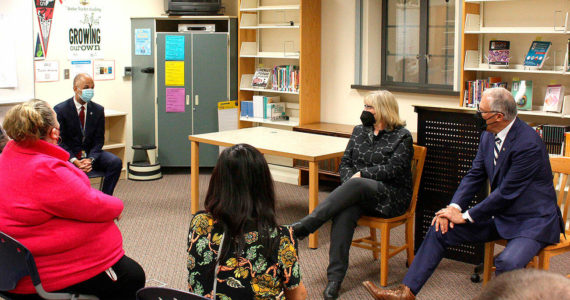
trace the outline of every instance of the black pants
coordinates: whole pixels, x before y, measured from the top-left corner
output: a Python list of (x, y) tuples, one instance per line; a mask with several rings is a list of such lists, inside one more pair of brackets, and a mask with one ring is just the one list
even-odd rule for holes
[[(136, 291), (144, 287), (145, 283), (145, 273), (141, 266), (135, 261), (124, 255), (112, 268), (118, 278), (114, 282), (105, 271), (92, 278), (58, 291), (54, 291), (54, 293), (58, 292), (67, 293), (77, 293), (97, 296), (100, 300), (123, 300), (136, 299)], [(28, 295), (5, 293), (11, 299), (21, 299), (30, 300), (43, 299), (36, 294)]]
[(121, 172), (122, 168), (122, 163), (121, 159), (112, 153), (103, 150), (98, 159), (94, 161), (93, 170), (102, 171), (105, 175), (102, 188), (102, 192), (109, 195), (113, 195), (114, 190), (117, 183), (120, 177)]
[(349, 252), (351, 243), (358, 219), (364, 214), (372, 216), (383, 217), (376, 209), (377, 202), (376, 197), (378, 186), (378, 182), (372, 179), (360, 178), (354, 178), (349, 180), (337, 188), (307, 216), (300, 221), (303, 227), (310, 232), (314, 232), (327, 221), (332, 219), (329, 255), (329, 265), (327, 271), (327, 277), (329, 281), (342, 281), (347, 271), (349, 260)]

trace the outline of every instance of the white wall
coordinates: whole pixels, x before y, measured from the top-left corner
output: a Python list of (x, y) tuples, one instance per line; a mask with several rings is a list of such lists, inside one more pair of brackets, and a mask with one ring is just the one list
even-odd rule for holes
[[(322, 32), (321, 37), (322, 48), (321, 87), (321, 121), (326, 122), (348, 124), (358, 124), (363, 105), (362, 99), (369, 92), (350, 89), (350, 85), (354, 83), (355, 35), (355, 2), (343, 0), (322, 0)], [(417, 116), (412, 105), (438, 105), (459, 106), (459, 96), (446, 96), (409, 93), (394, 93), (399, 103), (401, 117), (407, 121), (408, 129), (413, 132), (417, 131)]]

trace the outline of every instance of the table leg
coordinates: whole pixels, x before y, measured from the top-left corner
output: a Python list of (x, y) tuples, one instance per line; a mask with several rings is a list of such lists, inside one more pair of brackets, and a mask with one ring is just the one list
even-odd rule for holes
[[(319, 186), (318, 177), (318, 163), (314, 161), (310, 161), (309, 164), (309, 214), (315, 209), (319, 202), (318, 195)], [(309, 248), (315, 249), (318, 248), (318, 231), (313, 232), (315, 233), (309, 235)]]
[(199, 143), (195, 141), (191, 141), (191, 214), (195, 214), (199, 209)]

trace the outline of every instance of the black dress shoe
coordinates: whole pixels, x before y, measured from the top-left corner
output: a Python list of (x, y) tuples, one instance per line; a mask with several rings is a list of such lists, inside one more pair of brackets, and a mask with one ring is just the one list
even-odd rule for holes
[(328, 283), (323, 293), (324, 299), (327, 300), (333, 300), (338, 299), (341, 282), (337, 281), (328, 281)]
[(302, 240), (307, 237), (310, 233), (306, 228), (304, 228), (301, 222), (296, 222), (292, 224), (291, 223), (292, 230), (293, 228), (293, 233), (297, 240)]

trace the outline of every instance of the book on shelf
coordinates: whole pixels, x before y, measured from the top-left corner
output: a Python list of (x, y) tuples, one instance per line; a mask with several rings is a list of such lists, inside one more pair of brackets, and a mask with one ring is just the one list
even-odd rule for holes
[(566, 71), (570, 71), (570, 39), (568, 39), (567, 44), (566, 61)]
[(504, 68), (508, 67), (510, 59), (510, 41), (498, 40), (491, 40), (489, 43), (488, 59), (489, 67), (492, 68)]
[(497, 87), (502, 87), (507, 88), (507, 82), (502, 82), (501, 77), (489, 77), (486, 79), (479, 79), (472, 81), (467, 81), (466, 83), (464, 97), (464, 107), (470, 107), (472, 108), (477, 107), (481, 100), (483, 91), (488, 88)]
[(272, 81), (272, 90), (291, 92), (299, 92), (299, 67), (295, 65), (280, 65), (273, 68)]
[(277, 102), (275, 103), (268, 103), (267, 106), (267, 113), (269, 117), (272, 121), (281, 120), (285, 120), (286, 118), (286, 103), (284, 102)]
[(255, 88), (269, 89), (271, 86), (271, 81), (272, 69), (266, 68), (257, 68), (252, 78), (252, 87)]
[(245, 101), (241, 101), (241, 112), (240, 116), (243, 117), (253, 117), (253, 101), (247, 101), (243, 100)]
[(562, 109), (562, 105), (564, 101), (564, 86), (560, 85), (548, 85), (546, 90), (543, 109), (545, 111), (552, 112), (556, 112), (560, 113)]
[(267, 105), (269, 104), (274, 103), (279, 103), (280, 101), (280, 96), (271, 96), (273, 97), (268, 96), (264, 96), (263, 105), (264, 109), (263, 118), (266, 119), (270, 119), (271, 117), (271, 106)]
[(512, 89), (511, 94), (512, 92), (514, 98), (517, 105), (517, 110), (532, 110), (532, 104), (533, 88), (532, 81), (528, 80), (522, 80), (518, 81), (512, 81)]
[(547, 57), (546, 56), (551, 46), (551, 42), (547, 41), (533, 41), (525, 58), (523, 65), (528, 68), (535, 69), (541, 69)]

